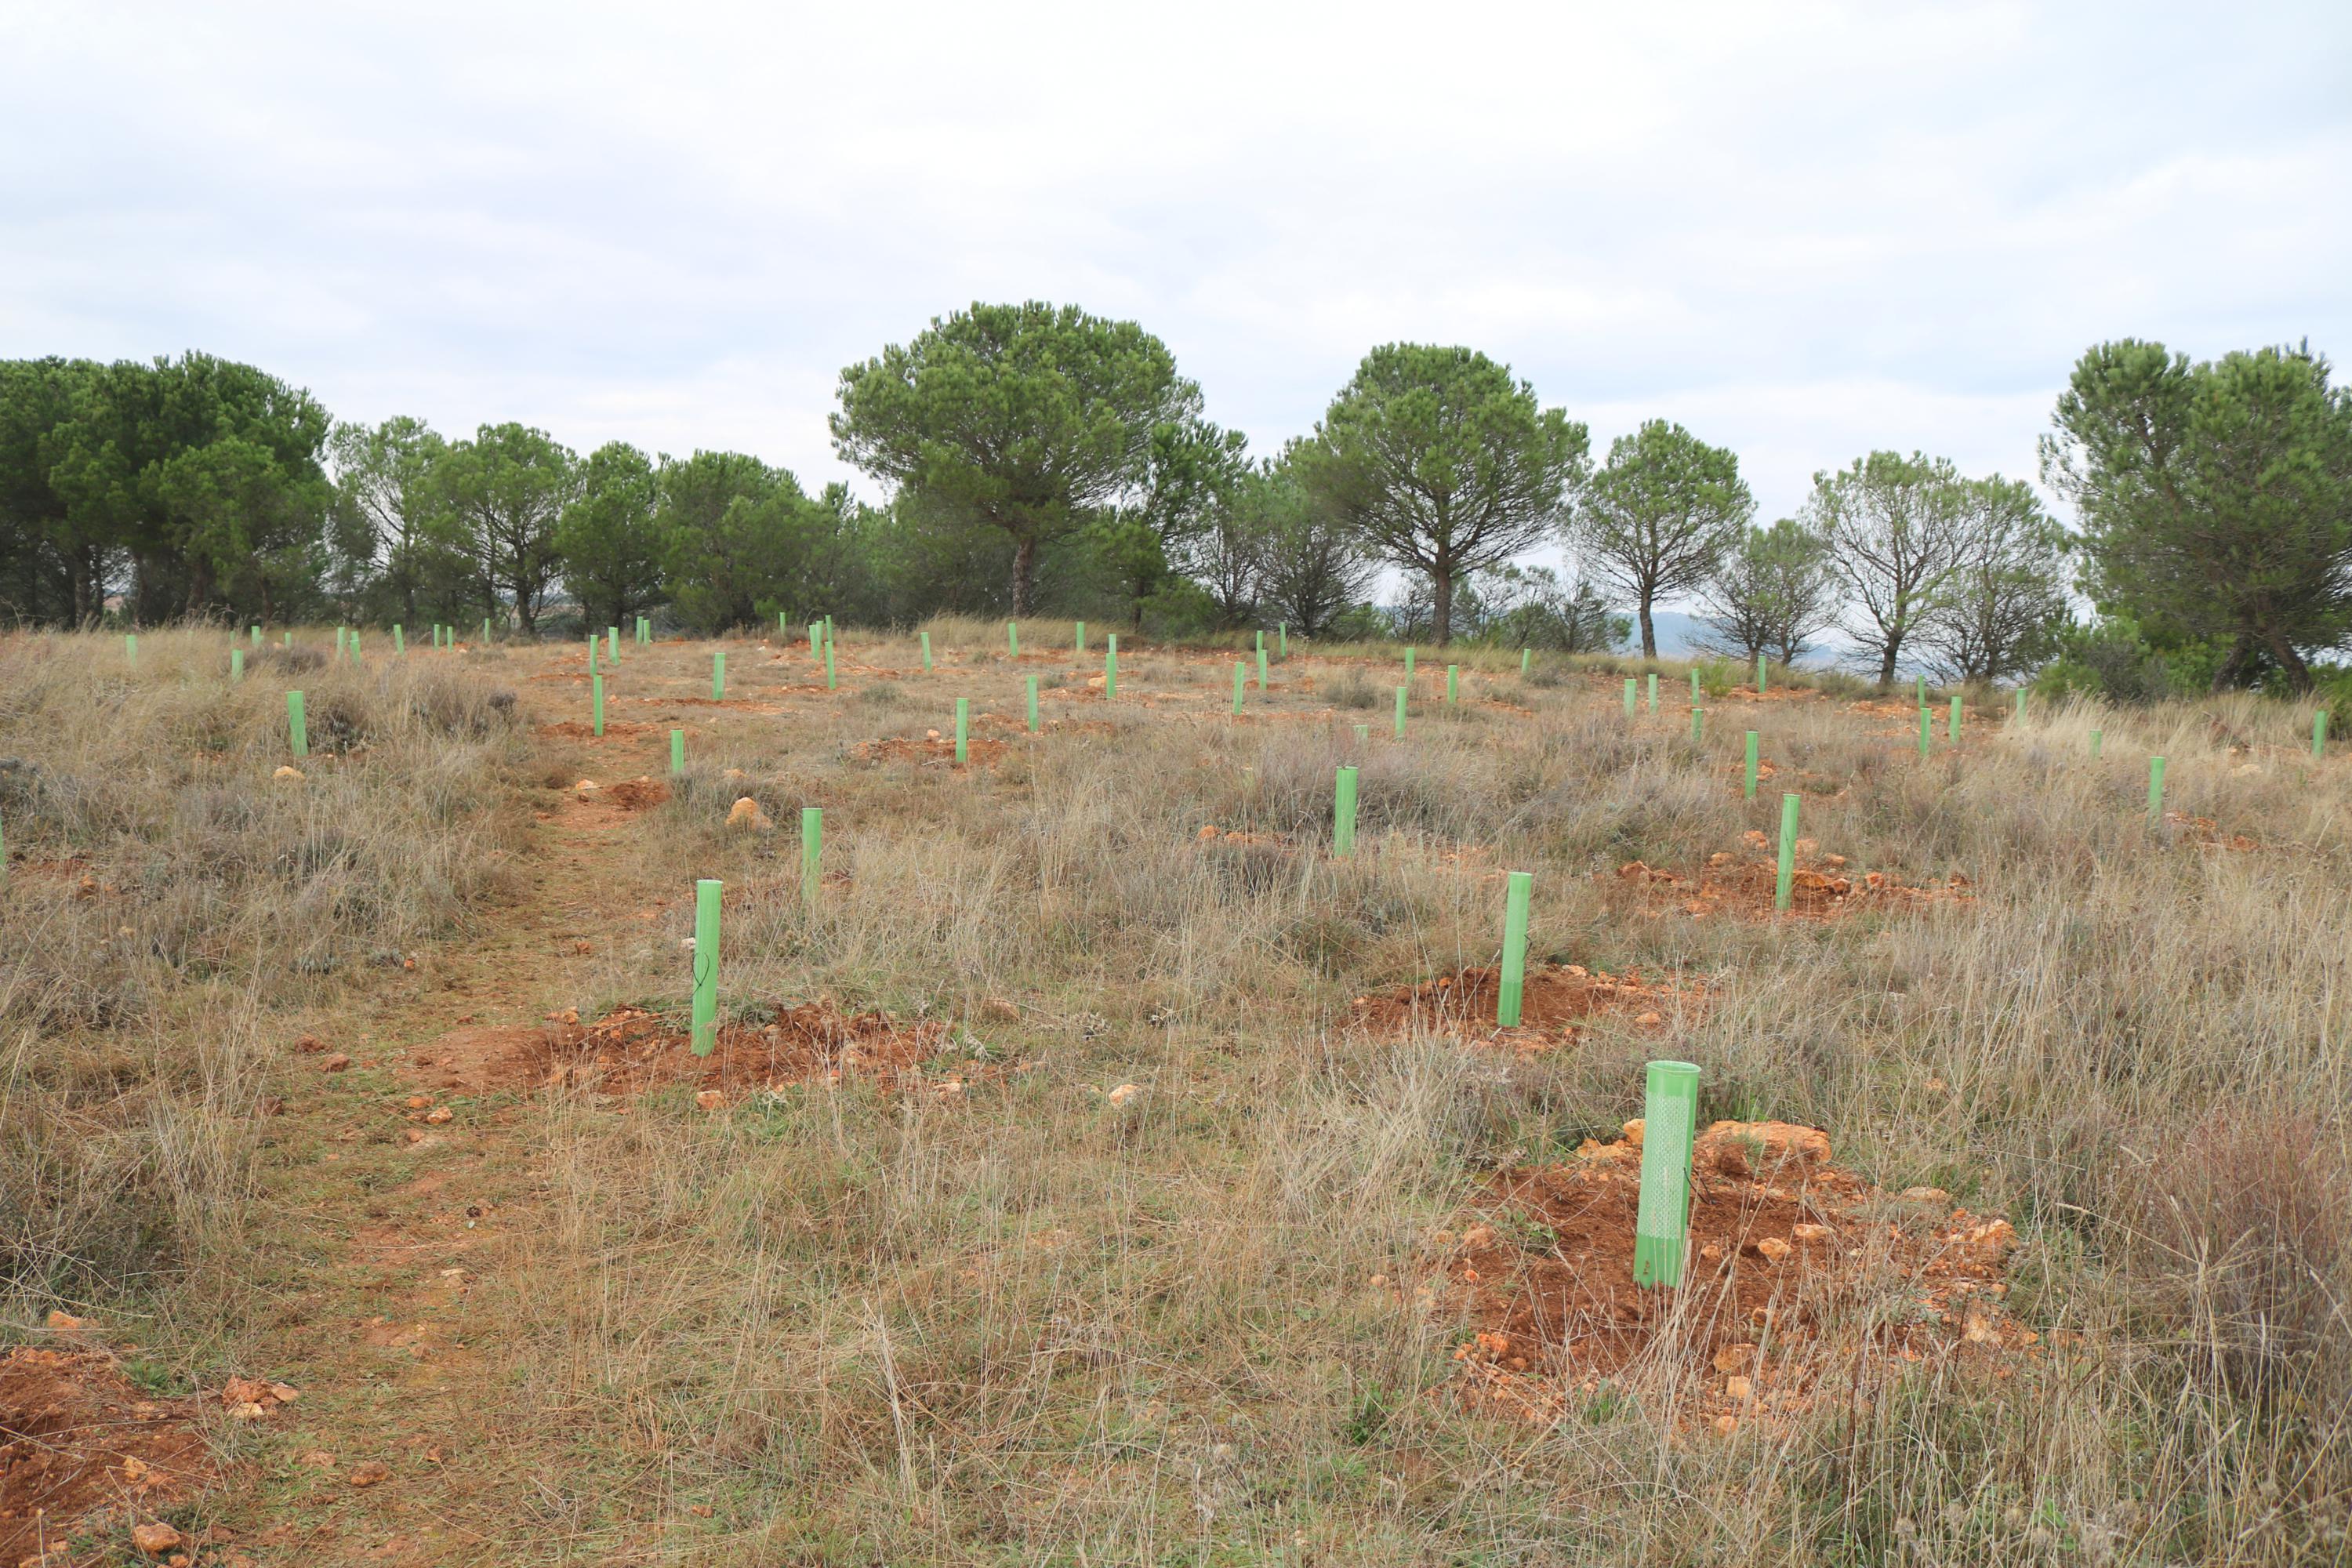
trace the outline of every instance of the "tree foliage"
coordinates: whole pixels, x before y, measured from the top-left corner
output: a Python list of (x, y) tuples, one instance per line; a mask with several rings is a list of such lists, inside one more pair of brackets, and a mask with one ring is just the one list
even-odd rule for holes
[(1748, 527), (1737, 545), (1725, 553), (1702, 595), (1703, 644), (1713, 651), (1738, 656), (1745, 664), (1762, 654), (1786, 666), (1794, 664), (1835, 619), (1835, 588), (1823, 541), (1794, 519), (1779, 519), (1769, 528)]
[(1882, 450), (1857, 460), (1846, 469), (1815, 474), (1806, 522), (1826, 545), (1828, 561), (1849, 602), (1843, 626), (1864, 656), (1875, 662), (1881, 687), (1892, 685), (1903, 652), (1919, 632), (1946, 585), (1965, 557), (1964, 483), (1948, 460)]
[(1396, 343), (1372, 350), (1330, 405), (1311, 440), (1299, 446), (1295, 458), (1310, 490), (1360, 534), (1371, 552), (1424, 578), (1432, 601), (1432, 637), (1441, 645), (1451, 638), (1453, 593), (1459, 579), (1531, 548), (1557, 527), (1565, 500), (1586, 468), (1588, 432), (1559, 410), (1539, 408), (1531, 384), (1512, 379), (1507, 368), (1470, 349)]
[(1633, 603), (1644, 658), (1658, 653), (1652, 612), (1658, 598), (1693, 593), (1712, 580), (1726, 552), (1738, 546), (1756, 508), (1752, 495), (1739, 476), (1736, 454), (1701, 441), (1677, 424), (1654, 419), (1612, 442), (1607, 459), (1580, 489), (1570, 516), (1570, 536), (1589, 563)]
[(923, 492), (940, 506), (1003, 531), (1013, 542), (1011, 609), (1018, 616), (1033, 605), (1038, 548), (1068, 536), (1123, 503), (1143, 505), (1155, 474), (1155, 456), (1184, 440), (1180, 434), (1201, 416), (1200, 389), (1181, 376), (1166, 346), (1135, 323), (1106, 321), (1078, 310), (1034, 301), (1017, 306), (979, 304), (933, 323), (909, 342), (842, 372), (831, 428), (837, 454), (872, 476)]
[(613, 441), (594, 450), (580, 467), (578, 492), (557, 522), (553, 543), (562, 560), (565, 586), (584, 609), (590, 627), (632, 626), (635, 616), (662, 601), (664, 584), (664, 539), (655, 513), (659, 488), (656, 465), (645, 453), (625, 442)]
[(2195, 364), (2157, 343), (2125, 339), (2094, 347), (2075, 366), (2042, 448), (2043, 480), (2074, 504), (2089, 570), (2086, 586), (2101, 608), (2130, 617), (2159, 639), (2218, 639), (2228, 648), (2212, 679), (2215, 689), (2251, 683), (2271, 663), (2298, 689), (2311, 685), (2310, 653), (2339, 644), (2352, 626), (2352, 397), (2331, 383), (2327, 362), (2305, 348), (2269, 348)]

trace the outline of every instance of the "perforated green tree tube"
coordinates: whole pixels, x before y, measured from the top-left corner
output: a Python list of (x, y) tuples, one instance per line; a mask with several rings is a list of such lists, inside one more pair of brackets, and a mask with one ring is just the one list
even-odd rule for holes
[(1409, 685), (1414, 677), (1416, 647), (1409, 644), (1404, 650), (1404, 673), (1406, 681)]
[(1793, 885), (1794, 859), (1800, 813), (1800, 796), (1793, 793), (1784, 793), (1778, 852), (1775, 900), (1775, 910), (1785, 911), (1791, 907)]
[(1083, 654), (1086, 650), (1086, 624), (1082, 619), (1075, 622), (1075, 651)]
[(2100, 730), (2095, 729), (2090, 733), (2091, 756), (2096, 761), (2101, 755), (2103, 733)]
[(125, 644), (127, 661), (135, 666), (137, 659), (137, 638), (135, 634), (127, 634), (124, 640)]
[(586, 639), (586, 666), (593, 676), (599, 667), (598, 640), (592, 633)]
[(790, 628), (787, 613), (781, 609), (777, 612), (777, 632), (780, 638), (788, 640)]
[(290, 628), (282, 634), (283, 642), (282, 646), (290, 650), (295, 644)]
[(1256, 630), (1255, 634), (1255, 650), (1258, 658), (1262, 663), (1265, 656), (1265, 637), (1262, 628)]
[(233, 683), (242, 681), (244, 672), (245, 651), (241, 648), (232, 648), (231, 653), (231, 676)]
[(814, 622), (808, 623), (808, 647), (813, 659), (821, 658), (823, 646), (823, 630), (822, 622)]
[(2014, 707), (2014, 718), (2021, 721), (2026, 717), (2027, 697), (2027, 689), (2021, 687), (2015, 691)]
[(1654, 715), (1658, 708), (1658, 676), (1654, 671), (1647, 675), (1646, 692), (1648, 710), (1651, 714)]
[(1006, 624), (1009, 656), (1017, 659), (1020, 654), (1017, 622), (1009, 619)]
[(1038, 677), (1033, 674), (1026, 678), (1027, 728), (1030, 733), (1034, 734), (1040, 731), (1039, 698)]
[(1748, 730), (1745, 734), (1744, 779), (1744, 795), (1746, 799), (1752, 801), (1757, 794), (1759, 766), (1759, 732)]
[(670, 771), (673, 775), (682, 774), (685, 768), (685, 731), (674, 728), (670, 732)]
[(829, 636), (825, 643), (824, 655), (826, 686), (828, 690), (837, 689), (836, 643)]
[(723, 700), (725, 678), (726, 656), (724, 650), (714, 651), (713, 658), (711, 692), (713, 701)]
[(358, 663), (361, 658), (360, 633), (355, 627), (351, 633), (349, 644), (349, 656), (352, 662)]
[(253, 647), (258, 647), (262, 640), (262, 628), (257, 623), (250, 626), (250, 642)]
[(823, 617), (823, 624), (825, 638), (828, 643), (834, 640), (835, 636), (835, 617), (829, 613)]
[(1396, 739), (1403, 739), (1406, 733), (1407, 717), (1408, 686), (1400, 685), (1395, 691), (1394, 734)]
[(1692, 701), (1696, 704), (1701, 700), (1700, 676), (1697, 668), (1694, 668), (1688, 672)]
[(485, 616), (482, 625), (482, 640), (486, 645), (491, 641), (491, 619)]
[(607, 637), (607, 662), (616, 666), (622, 660), (618, 651), (618, 626), (608, 626)]
[(1703, 718), (1704, 710), (1702, 707), (1695, 705), (1691, 708), (1691, 739), (1694, 744), (1703, 743)]
[(1446, 674), (1446, 701), (1450, 707), (1455, 705), (1458, 700), (1458, 686), (1459, 666), (1455, 664), (1448, 664)]
[(1522, 1013), (1527, 942), (1532, 880), (1530, 872), (1512, 871), (1507, 877), (1506, 919), (1497, 994), (1497, 1026), (1509, 1028), (1519, 1026)]
[(394, 640), (396, 656), (404, 655), (404, 633), (403, 625), (396, 622), (392, 629)]
[(1927, 705), (1927, 693), (1926, 679), (1924, 674), (1915, 676), (1917, 704), (1924, 709)]
[(1351, 858), (1355, 840), (1358, 787), (1358, 768), (1342, 764), (1336, 769), (1333, 854), (1339, 858)]
[(1369, 744), (1369, 724), (1358, 724), (1353, 726), (1354, 733), (1360, 748)]
[(601, 738), (605, 733), (604, 678), (601, 673), (592, 675), (593, 729), (595, 736)]
[(1528, 674), (1530, 669), (1532, 647), (1523, 647), (1522, 655), (1521, 674), (1524, 679)]
[(2328, 711), (2323, 709), (2315, 711), (2313, 729), (2312, 750), (2315, 758), (2324, 757), (2326, 747), (2328, 721)]
[(1234, 664), (1232, 702), (1232, 711), (1234, 716), (1240, 716), (1244, 710), (1244, 694), (1246, 679), (1246, 667), (1244, 661), (1236, 660)]
[(1262, 644), (1261, 633), (1261, 645), (1256, 651), (1258, 686), (1262, 695), (1268, 689), (1267, 654)]
[(720, 901), (723, 884), (720, 880), (705, 879), (696, 883), (696, 916), (692, 969), (692, 1016), (691, 1051), (698, 1056), (709, 1056), (715, 1047), (718, 1007), (718, 983), (720, 950)]
[(1756, 688), (1759, 695), (1767, 690), (1767, 661), (1765, 654), (1759, 651), (1757, 657), (1756, 667)]
[(919, 634), (921, 662), (923, 671), (929, 672), (933, 669), (931, 648), (929, 634), (926, 631)]
[(337, 659), (341, 660), (345, 655), (347, 641), (347, 628), (340, 624), (336, 628), (335, 640)]
[(1955, 744), (1959, 741), (1962, 724), (1962, 700), (1960, 694), (1956, 693), (1950, 698), (1948, 707), (1948, 741)]
[(1278, 658), (1286, 662), (1287, 649), (1286, 623), (1278, 623), (1277, 627), (1278, 649)]
[(966, 763), (968, 753), (968, 735), (969, 699), (958, 697), (955, 707), (954, 728), (954, 758), (958, 765)]
[(2151, 823), (2161, 820), (2166, 758), (2153, 755), (2150, 759), (2147, 813)]
[(1117, 694), (1118, 658), (1118, 634), (1108, 634), (1105, 669), (1105, 691), (1107, 700), (1115, 698)]
[(1634, 678), (1627, 677), (1623, 682), (1623, 710), (1626, 717), (1633, 717), (1637, 704), (1637, 683)]
[(1682, 1280), (1687, 1251), (1688, 1209), (1699, 1070), (1696, 1064), (1658, 1059), (1647, 1064), (1643, 1135), (1633, 1278), (1639, 1287), (1676, 1289)]
[(1932, 718), (1928, 709), (1923, 706), (1918, 709), (1918, 749), (1920, 756), (1924, 761), (1929, 754), (1931, 747)]
[(289, 690), (287, 695), (289, 720), (289, 744), (292, 754), (303, 758), (309, 754), (304, 693), (299, 690)]
[(816, 806), (804, 806), (802, 811), (802, 895), (804, 907), (813, 910), (818, 906), (821, 889), (821, 863), (823, 827), (823, 809)]

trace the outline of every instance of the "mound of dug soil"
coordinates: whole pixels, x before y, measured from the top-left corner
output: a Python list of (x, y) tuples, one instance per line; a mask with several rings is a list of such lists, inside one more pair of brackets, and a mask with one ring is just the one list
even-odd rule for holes
[(1431, 1281), (1430, 1297), (1467, 1310), (1476, 1332), (1456, 1353), (1472, 1403), (1540, 1421), (1583, 1407), (1606, 1380), (1646, 1375), (1687, 1384), (1698, 1415), (1728, 1432), (1746, 1415), (1799, 1413), (1824, 1389), (1848, 1394), (1857, 1380), (1936, 1358), (1977, 1357), (1997, 1363), (2039, 1342), (2003, 1310), (2005, 1258), (2017, 1239), (2008, 1222), (1951, 1208), (1946, 1194), (1919, 1188), (1889, 1197), (1832, 1163), (1825, 1133), (1787, 1123), (1715, 1122), (1695, 1142), (1688, 1264), (1679, 1290), (1639, 1289), (1632, 1278), (1643, 1125), (1633, 1121), (1619, 1142), (1587, 1142), (1570, 1164), (1504, 1173), (1493, 1181), (1485, 1219), (1433, 1238), (1441, 1279)]
[[(1974, 896), (1968, 878), (1956, 874), (1942, 881), (1912, 885), (1894, 872), (1851, 873), (1844, 856), (1819, 854), (1811, 840), (1799, 840), (1791, 880), (1791, 915), (1821, 920), (1864, 908), (1894, 909), (1970, 900)], [(1769, 919), (1775, 914), (1778, 868), (1773, 859), (1742, 859), (1732, 853), (1717, 852), (1704, 870), (1687, 875), (1634, 861), (1619, 868), (1616, 876), (1642, 893), (1661, 901), (1670, 900), (1692, 920), (1715, 915)], [(1751, 830), (1746, 839), (1751, 850), (1768, 846), (1764, 834)]]
[(1629, 1014), (1643, 1026), (1661, 1026), (1679, 1009), (1686, 1011), (1698, 1000), (1696, 990), (1642, 983), (1637, 972), (1617, 976), (1575, 965), (1544, 965), (1529, 969), (1523, 986), (1521, 1025), (1516, 1029), (1497, 1029), (1495, 1021), (1500, 971), (1495, 967), (1470, 967), (1430, 981), (1354, 1000), (1354, 1022), (1366, 1028), (1399, 1032), (1414, 1029), (1459, 1034), (1506, 1044), (1525, 1051), (1547, 1050), (1576, 1037), (1578, 1022), (1601, 1013)]
[(579, 1087), (611, 1094), (632, 1094), (671, 1083), (689, 1083), (721, 1093), (862, 1074), (897, 1089), (923, 1081), (921, 1064), (941, 1052), (950, 1026), (937, 1018), (905, 1026), (879, 1011), (849, 1015), (821, 1002), (779, 1006), (768, 1025), (730, 1024), (720, 1028), (713, 1052), (705, 1058), (692, 1055), (690, 1036), (650, 1011), (621, 1008), (589, 1025), (565, 1025), (538, 1037), (531, 1046), (536, 1080), (550, 1087)]
[(207, 1447), (192, 1425), (193, 1401), (149, 1399), (123, 1377), (112, 1357), (98, 1350), (20, 1348), (0, 1356), (0, 1563), (14, 1564), (54, 1552), (58, 1563), (69, 1533), (118, 1531), (127, 1542), (131, 1529), (202, 1489), (215, 1474)]
[[(867, 763), (899, 761), (956, 766), (954, 740), (933, 730), (923, 738), (894, 737), (859, 742), (851, 748), (850, 754), (856, 760)], [(999, 762), (1009, 749), (1005, 742), (969, 734), (967, 741), (967, 766), (987, 766)]]

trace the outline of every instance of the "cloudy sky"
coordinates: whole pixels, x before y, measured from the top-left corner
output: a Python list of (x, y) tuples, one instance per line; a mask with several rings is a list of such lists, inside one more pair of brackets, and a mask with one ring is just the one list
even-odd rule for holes
[(745, 448), (819, 482), (844, 475), (824, 429), (837, 370), (973, 299), (1045, 298), (1139, 321), (1168, 341), (1219, 418), (1266, 450), (1308, 427), (1370, 345), (1396, 339), (1470, 343), (1506, 362), (1606, 439), (1660, 416), (1738, 449), (1768, 517), (1796, 506), (1813, 471), (1876, 447), (1929, 449), (1975, 470), (2029, 474), (2053, 393), (2084, 346), (2115, 335), (2153, 336), (2197, 355), (2297, 337), (2352, 355), (2352, 5), (0, 5), (0, 355), (142, 356), (195, 347), (263, 364), (356, 420), (414, 413), (449, 431), (520, 418), (583, 448), (619, 437), (655, 449)]

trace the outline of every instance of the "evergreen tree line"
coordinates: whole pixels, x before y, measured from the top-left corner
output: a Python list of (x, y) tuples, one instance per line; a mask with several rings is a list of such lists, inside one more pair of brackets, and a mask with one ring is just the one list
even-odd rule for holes
[[(738, 452), (653, 455), (621, 441), (579, 455), (543, 431), (510, 422), (449, 437), (414, 418), (337, 424), (311, 395), (255, 368), (194, 353), (152, 362), (0, 361), (0, 615), (39, 625), (214, 619), (469, 625), (488, 615), (523, 635), (631, 623), (639, 613), (700, 634), (831, 614), (850, 624), (908, 625), (935, 614), (1078, 616), (1183, 637), (1284, 625), (1306, 638), (1465, 640), (1586, 652), (1637, 639), (1654, 656), (1660, 605), (1694, 605), (1714, 649), (1746, 660), (1835, 654), (1888, 683), (1914, 667), (1956, 681), (2024, 678), (2130, 697), (2268, 683), (2302, 690), (2352, 633), (2352, 400), (2307, 346), (2255, 350), (2204, 363), (2135, 340), (2097, 346), (2076, 364), (2041, 447), (2041, 479), (2075, 511), (2070, 529), (2021, 479), (1962, 475), (1948, 459), (1881, 450), (1818, 474), (1798, 515), (1762, 524), (1735, 454), (1663, 420), (1616, 439), (1596, 462), (1585, 429), (1491, 358), (1465, 348), (1391, 343), (1370, 352), (1312, 430), (1263, 458), (1205, 417), (1201, 391), (1141, 327), (1039, 303), (971, 307), (841, 373), (834, 447), (888, 493), (879, 508)], [(1574, 566), (1565, 574), (1519, 559), (1556, 542)]]

